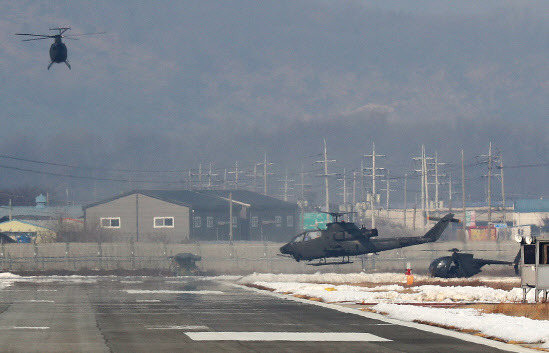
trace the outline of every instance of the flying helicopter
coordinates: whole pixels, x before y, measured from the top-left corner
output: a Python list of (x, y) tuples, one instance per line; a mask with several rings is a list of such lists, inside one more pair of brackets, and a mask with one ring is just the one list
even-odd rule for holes
[(454, 248), (449, 250), (453, 255), (436, 258), (429, 266), (429, 272), (433, 277), (448, 278), (466, 278), (471, 277), (476, 274), (480, 273), (483, 266), (492, 264), (513, 265), (517, 262), (516, 258), (514, 262), (506, 261), (494, 260), (475, 258), (473, 254), (465, 253), (460, 253), (459, 249)]
[[(366, 229), (363, 225), (360, 229), (354, 223), (337, 220), (345, 213), (327, 213), (335, 217), (335, 222), (327, 223), (326, 230), (308, 230), (296, 236), (289, 242), (280, 248), (281, 256), (293, 257), (296, 261), (320, 259), (318, 263), (311, 263), (314, 266), (352, 263), (349, 256), (353, 256), (389, 250), (431, 242), (438, 240), (450, 222), (460, 222), (452, 217), (455, 216), (450, 213), (441, 218), (437, 218), (438, 222), (424, 236), (414, 237), (403, 237), (375, 239), (378, 235), (378, 229)], [(342, 261), (334, 262), (327, 262), (326, 258), (342, 257)]]
[(49, 70), (54, 63), (65, 63), (70, 70), (71, 66), (67, 59), (68, 55), (68, 51), (66, 45), (62, 42), (62, 38), (74, 40), (79, 40), (73, 37), (87, 35), (102, 34), (106, 32), (86, 33), (66, 35), (64, 33), (71, 29), (70, 27), (58, 27), (54, 28), (50, 28), (51, 31), (59, 31), (58, 34), (51, 35), (43, 34), (21, 33), (16, 33), (15, 35), (34, 37), (29, 39), (24, 39), (21, 41), (26, 41), (41, 40), (50, 38), (54, 38), (54, 43), (50, 46), (50, 50), (49, 52), (51, 61), (47, 68)]

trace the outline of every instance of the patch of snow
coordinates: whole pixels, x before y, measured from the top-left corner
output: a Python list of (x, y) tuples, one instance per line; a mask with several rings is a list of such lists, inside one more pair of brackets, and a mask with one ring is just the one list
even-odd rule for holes
[(344, 285), (306, 283), (292, 282), (255, 282), (252, 284), (272, 289), (276, 292), (283, 293), (289, 293), (319, 298), (326, 302), (384, 303), (410, 303), (443, 302), (449, 303), (456, 302), (514, 302), (521, 299), (522, 291), (518, 288), (508, 291), (480, 286), (445, 286), (431, 285), (417, 286), (408, 288), (398, 284), (367, 287)]
[[(295, 282), (318, 283), (329, 283), (338, 284), (347, 283), (351, 284), (358, 283), (398, 283), (405, 284), (407, 279), (404, 273), (349, 273), (345, 274), (333, 273), (322, 273), (318, 272), (313, 274), (283, 274), (261, 273), (255, 273), (241, 278), (237, 283), (244, 284), (251, 284), (259, 281), (266, 282)], [(451, 279), (433, 278), (429, 276), (419, 275), (414, 275), (415, 281), (438, 281), (450, 284), (455, 283), (463, 284), (469, 282), (476, 282), (481, 281), (495, 283), (513, 283), (520, 284), (520, 278), (516, 277), (485, 277), (481, 276), (465, 279), (461, 278)]]
[(21, 276), (8, 272), (3, 272), (1, 273), (0, 274), (0, 279), (10, 279), (21, 278)]
[(485, 314), (476, 309), (455, 309), (422, 307), (407, 305), (381, 303), (371, 307), (375, 311), (386, 314), (390, 317), (400, 320), (412, 322), (417, 321), (428, 322), (440, 325), (456, 327), (457, 328), (478, 331), (488, 336), (502, 339), (506, 341), (518, 341), (530, 343), (536, 343), (543, 342), (545, 347), (549, 347), (549, 321), (543, 320), (534, 320), (523, 317), (514, 317), (501, 314)]

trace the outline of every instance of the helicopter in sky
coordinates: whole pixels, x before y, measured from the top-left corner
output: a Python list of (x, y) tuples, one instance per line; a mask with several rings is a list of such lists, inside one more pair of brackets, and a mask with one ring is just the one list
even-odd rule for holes
[(433, 277), (448, 278), (466, 278), (471, 277), (476, 274), (480, 273), (483, 266), (493, 264), (512, 265), (516, 265), (517, 259), (513, 262), (507, 261), (494, 260), (475, 258), (473, 254), (467, 253), (461, 253), (459, 249), (454, 248), (449, 250), (453, 255), (436, 258), (429, 266), (429, 272)]
[[(281, 256), (293, 257), (296, 261), (320, 259), (318, 263), (310, 264), (315, 266), (352, 263), (349, 257), (370, 253), (377, 253), (382, 251), (395, 249), (437, 241), (450, 222), (460, 222), (452, 217), (455, 216), (450, 213), (441, 218), (437, 218), (438, 222), (423, 236), (413, 237), (402, 237), (375, 239), (378, 235), (377, 229), (366, 229), (363, 225), (360, 229), (354, 223), (337, 220), (345, 213), (328, 213), (335, 218), (335, 222), (327, 223), (326, 230), (308, 230), (296, 236), (289, 242), (280, 248)], [(327, 262), (326, 258), (343, 257), (341, 262)]]
[(54, 38), (54, 43), (50, 46), (50, 50), (49, 52), (51, 61), (47, 68), (49, 70), (54, 63), (65, 63), (70, 70), (71, 66), (67, 59), (68, 55), (68, 51), (64, 42), (63, 44), (62, 38), (74, 40), (78, 40), (78, 38), (74, 38), (72, 37), (87, 35), (102, 34), (106, 32), (86, 33), (66, 35), (64, 33), (71, 29), (70, 27), (57, 27), (55, 28), (50, 28), (51, 31), (59, 31), (59, 33), (51, 35), (43, 34), (21, 33), (16, 33), (15, 35), (34, 37), (29, 39), (24, 39), (21, 41), (26, 41), (41, 40), (50, 38)]

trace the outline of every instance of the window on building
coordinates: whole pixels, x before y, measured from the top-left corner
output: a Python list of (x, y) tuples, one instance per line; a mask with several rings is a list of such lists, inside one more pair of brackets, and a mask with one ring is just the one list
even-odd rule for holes
[(214, 218), (210, 216), (208, 216), (207, 219), (207, 228), (212, 228), (214, 225)]
[(154, 217), (154, 228), (174, 228), (174, 217)]
[(280, 227), (282, 223), (282, 217), (280, 216), (275, 216), (275, 219), (276, 227)]
[(535, 245), (533, 244), (531, 245), (524, 245), (524, 264), (535, 264), (535, 258), (536, 260), (535, 251), (536, 253)]
[(293, 227), (294, 219), (294, 217), (290, 215), (291, 216), (287, 216), (287, 227)]
[(193, 217), (193, 224), (194, 228), (200, 228), (201, 226), (201, 218), (200, 216), (197, 216)]
[(255, 228), (256, 227), (258, 227), (259, 221), (258, 216), (255, 216), (251, 217), (251, 226)]
[(100, 218), (100, 223), (102, 228), (120, 228), (120, 217), (104, 217)]

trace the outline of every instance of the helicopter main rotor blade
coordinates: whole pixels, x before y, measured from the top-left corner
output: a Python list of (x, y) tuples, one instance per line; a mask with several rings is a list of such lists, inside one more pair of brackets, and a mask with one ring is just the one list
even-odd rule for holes
[(78, 38), (66, 37), (62, 37), (65, 39), (74, 40), (81, 40)]
[(65, 37), (66, 38), (70, 36), (71, 37), (77, 36), (92, 35), (100, 34), (104, 34), (107, 32), (93, 32), (91, 33), (83, 33), (75, 34), (71, 34)]
[(43, 37), (41, 38), (25, 39), (21, 41), (28, 41), (41, 40), (48, 39), (47, 37)]
[(41, 34), (24, 33), (15, 33), (15, 35), (33, 36), (46, 37), (52, 37), (54, 36)]

